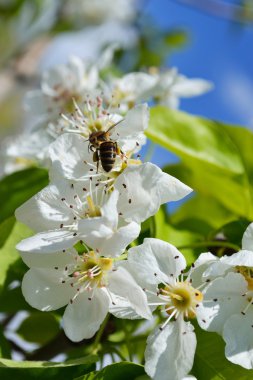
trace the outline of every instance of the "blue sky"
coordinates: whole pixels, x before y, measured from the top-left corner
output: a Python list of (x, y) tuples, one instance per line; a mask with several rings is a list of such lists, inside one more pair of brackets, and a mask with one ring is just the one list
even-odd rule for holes
[(175, 52), (171, 57), (169, 63), (178, 67), (181, 72), (190, 77), (201, 77), (213, 81), (215, 85), (215, 90), (205, 96), (183, 100), (181, 104), (181, 109), (197, 114), (235, 124), (241, 124), (253, 128), (253, 25), (245, 26), (222, 19), (211, 16), (205, 13), (170, 0), (149, 0), (145, 8), (146, 12), (150, 13), (158, 24), (164, 29), (180, 27), (189, 33), (189, 43), (183, 50)]
[[(173, 28), (181, 28), (188, 32), (189, 41), (185, 48), (174, 52), (168, 61), (168, 65), (177, 67), (181, 73), (189, 77), (198, 77), (210, 80), (214, 83), (215, 87), (213, 91), (203, 96), (182, 100), (180, 108), (190, 113), (199, 115), (233, 124), (238, 124), (253, 129), (253, 25), (244, 26), (224, 19), (211, 16), (205, 13), (170, 0), (146, 0), (145, 12), (151, 14), (156, 23), (166, 30)], [(170, 161), (178, 160), (166, 151), (160, 148), (156, 148), (152, 161), (161, 167)]]

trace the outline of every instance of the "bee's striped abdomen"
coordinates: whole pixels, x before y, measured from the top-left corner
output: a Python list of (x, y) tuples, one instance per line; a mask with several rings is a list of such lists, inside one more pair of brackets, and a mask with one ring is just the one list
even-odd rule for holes
[(117, 145), (116, 142), (111, 141), (107, 141), (102, 143), (101, 143), (99, 148), (100, 152), (100, 158), (101, 164), (103, 168), (106, 172), (110, 172), (113, 168), (116, 158), (116, 149)]

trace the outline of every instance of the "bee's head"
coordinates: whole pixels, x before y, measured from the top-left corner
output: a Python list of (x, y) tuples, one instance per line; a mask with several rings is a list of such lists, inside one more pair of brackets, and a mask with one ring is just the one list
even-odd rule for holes
[(102, 131), (98, 131), (96, 132), (92, 132), (89, 137), (89, 143), (95, 146), (99, 145), (100, 143), (107, 140), (107, 132)]
[(92, 132), (94, 133), (91, 133), (89, 137), (89, 141), (91, 144), (95, 144), (97, 141), (97, 132)]

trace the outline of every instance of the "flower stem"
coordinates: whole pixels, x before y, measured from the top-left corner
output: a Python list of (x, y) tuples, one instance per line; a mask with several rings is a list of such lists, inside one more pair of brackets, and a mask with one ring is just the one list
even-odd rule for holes
[(95, 354), (97, 353), (99, 344), (105, 329), (108, 321), (110, 317), (110, 314), (108, 313), (100, 327), (100, 328), (96, 335), (93, 345), (93, 353)]
[(122, 321), (122, 325), (125, 336), (125, 342), (128, 352), (128, 356), (130, 361), (134, 361), (133, 360), (131, 349), (131, 341), (129, 332), (124, 322), (125, 321)]

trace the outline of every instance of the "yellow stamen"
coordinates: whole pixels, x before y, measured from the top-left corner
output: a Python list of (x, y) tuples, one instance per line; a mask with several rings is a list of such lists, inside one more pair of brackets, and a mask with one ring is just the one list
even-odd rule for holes
[(88, 206), (88, 213), (87, 211), (88, 216), (92, 217), (96, 217), (101, 216), (100, 208), (94, 204), (94, 203), (90, 195), (89, 194), (86, 198)]

